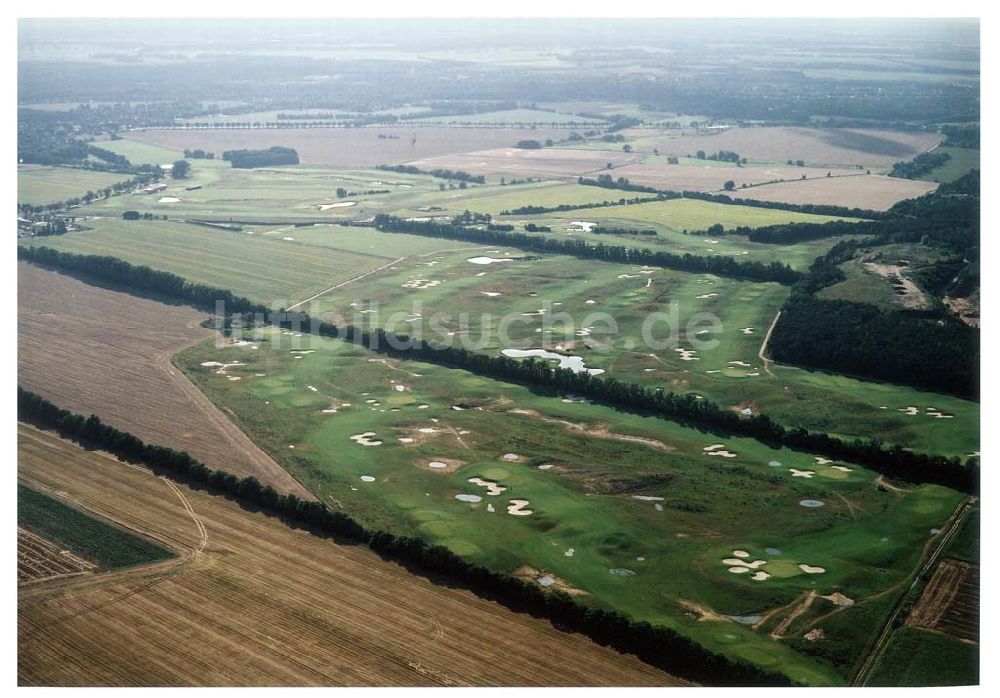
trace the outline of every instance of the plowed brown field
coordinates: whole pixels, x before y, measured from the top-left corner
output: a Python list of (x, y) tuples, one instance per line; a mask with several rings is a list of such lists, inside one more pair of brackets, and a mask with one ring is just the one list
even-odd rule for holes
[(240, 475), (252, 475), (280, 490), (309, 496), (305, 489), (248, 438), (179, 371), (170, 364), (171, 355), (213, 334), (199, 324), (209, 315), (186, 306), (167, 305), (122, 292), (89, 285), (74, 278), (25, 263), (18, 264), (18, 383), (62, 407), (85, 415), (97, 414), (102, 420), (151, 442), (187, 451), (210, 466)]
[(577, 635), (559, 632), (543, 621), (519, 614), (465, 591), (437, 585), (373, 554), (365, 547), (339, 544), (217, 496), (159, 478), (146, 469), (82, 449), (47, 432), (19, 424), (18, 480), (172, 546), (181, 557), (139, 569), (45, 582), (18, 590), (18, 675), (21, 685), (678, 685), (683, 682)]

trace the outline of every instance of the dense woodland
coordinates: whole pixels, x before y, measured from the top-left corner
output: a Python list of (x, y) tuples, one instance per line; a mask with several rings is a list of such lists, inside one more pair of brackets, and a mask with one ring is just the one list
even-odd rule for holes
[[(771, 338), (770, 353), (778, 361), (879, 379), (977, 399), (979, 394), (980, 333), (940, 307), (924, 310), (882, 310), (873, 305), (839, 300), (819, 300), (814, 295), (817, 291), (845, 279), (839, 265), (862, 251), (876, 250), (882, 245), (904, 242), (926, 244), (948, 254), (940, 263), (923, 268), (917, 280), (928, 284), (925, 290), (938, 294), (966, 295), (979, 286), (979, 171), (974, 171), (954, 182), (940, 187), (936, 192), (897, 204), (890, 211), (891, 218), (872, 224), (856, 224), (862, 232), (875, 233), (874, 238), (840, 242), (813, 263), (807, 274), (796, 283)], [(818, 227), (849, 232), (848, 224), (831, 223)]]
[(251, 168), (299, 164), (299, 157), (296, 149), (279, 146), (273, 146), (267, 149), (259, 149), (253, 150), (249, 149), (233, 150), (223, 152), (222, 159), (230, 162), (233, 168), (249, 169)]

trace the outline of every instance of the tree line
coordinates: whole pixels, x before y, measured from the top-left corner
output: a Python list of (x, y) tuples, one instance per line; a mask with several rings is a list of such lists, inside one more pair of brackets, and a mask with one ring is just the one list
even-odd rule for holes
[(918, 179), (928, 174), (934, 169), (943, 165), (952, 159), (948, 153), (941, 151), (930, 151), (916, 156), (911, 161), (896, 162), (888, 176), (896, 178)]
[(742, 279), (788, 284), (798, 279), (800, 274), (781, 262), (738, 262), (729, 256), (700, 256), (688, 254), (681, 255), (626, 246), (613, 246), (602, 243), (592, 244), (580, 239), (563, 239), (544, 237), (522, 233), (459, 226), (447, 223), (411, 221), (379, 213), (374, 220), (374, 227), (383, 232), (412, 234), (465, 241), (480, 242), (484, 244), (517, 247), (522, 249), (618, 263), (664, 267), (698, 273), (706, 273)]
[(704, 684), (734, 686), (767, 686), (790, 685), (787, 677), (708, 650), (671, 629), (635, 620), (621, 613), (581, 603), (562, 591), (545, 589), (517, 577), (468, 562), (445, 547), (429, 544), (424, 539), (399, 536), (385, 530), (370, 530), (348, 515), (332, 510), (320, 501), (302, 499), (293, 494), (281, 494), (251, 476), (242, 478), (223, 471), (210, 469), (185, 452), (146, 443), (134, 435), (109, 426), (93, 415), (87, 417), (65, 410), (18, 386), (18, 418), (90, 446), (97, 446), (121, 459), (142, 463), (157, 473), (203, 486), (215, 493), (256, 505), (284, 520), (309, 527), (316, 534), (346, 538), (364, 544), (384, 558), (418, 566), (427, 572), (446, 576), (482, 596), (499, 602), (513, 610), (545, 618), (558, 628), (580, 633), (598, 643), (635, 656), (658, 669)]
[(787, 428), (763, 414), (746, 417), (689, 394), (680, 394), (623, 382), (606, 375), (598, 376), (553, 367), (543, 361), (515, 359), (501, 355), (494, 356), (415, 339), (378, 328), (366, 331), (351, 326), (339, 327), (329, 322), (315, 322), (303, 313), (272, 314), (268, 308), (227, 291), (189, 283), (173, 274), (135, 266), (111, 257), (85, 256), (38, 247), (18, 246), (18, 258), (170, 297), (204, 308), (215, 310), (215, 299), (223, 300), (230, 322), (234, 314), (244, 313), (296, 331), (314, 331), (318, 335), (350, 342), (374, 351), (406, 360), (416, 360), (465, 370), (475, 374), (544, 390), (554, 394), (575, 394), (605, 404), (724, 434), (750, 437), (775, 447), (784, 446), (858, 464), (897, 479), (916, 483), (930, 482), (969, 492), (979, 486), (977, 462), (912, 452), (898, 445), (886, 446), (876, 439), (849, 441), (799, 428)]
[(130, 192), (159, 178), (159, 172), (143, 172), (129, 179), (114, 183), (96, 191), (88, 191), (80, 196), (71, 198), (64, 201), (53, 202), (42, 205), (36, 205), (25, 203), (18, 203), (18, 210), (21, 215), (28, 217), (44, 213), (51, 213), (64, 210), (73, 207), (90, 203), (101, 198), (107, 199), (112, 196)]
[(467, 172), (460, 170), (454, 170), (439, 168), (431, 170), (423, 170), (415, 166), (409, 165), (391, 165), (381, 164), (376, 166), (377, 170), (390, 171), (400, 173), (418, 175), (428, 175), (439, 178), (481, 184), (485, 184), (485, 176), (481, 175), (473, 175)]
[(664, 200), (685, 198), (729, 205), (738, 205), (821, 215), (874, 219), (881, 219), (886, 214), (882, 212), (864, 209), (822, 204), (793, 204), (732, 197), (728, 195), (694, 191), (661, 190), (654, 187), (636, 184), (623, 177), (615, 179), (609, 175), (601, 175), (594, 179), (579, 176), (578, 183), (585, 186), (591, 186), (628, 191), (658, 194)]
[(575, 204), (562, 204), (554, 206), (534, 205), (527, 205), (512, 209), (499, 211), (501, 216), (515, 215), (534, 215), (557, 212), (565, 212), (574, 210), (638, 204), (666, 200), (666, 197), (654, 196), (652, 197), (645, 197), (621, 198), (617, 200), (606, 200), (602, 202)]

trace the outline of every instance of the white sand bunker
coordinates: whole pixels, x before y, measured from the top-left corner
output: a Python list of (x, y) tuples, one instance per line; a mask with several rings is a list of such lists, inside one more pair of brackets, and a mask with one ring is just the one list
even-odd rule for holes
[(397, 439), (400, 443), (406, 443), (404, 444), (413, 443), (414, 439), (410, 437), (401, 437)]
[(593, 299), (589, 299), (585, 301), (585, 304), (589, 305), (593, 305), (596, 304), (597, 301)]
[(549, 463), (545, 463), (538, 466), (539, 471), (540, 470), (548, 470), (555, 466), (554, 465), (554, 464)]
[(514, 499), (509, 501), (507, 508), (507, 513), (511, 515), (520, 516), (526, 516), (534, 514), (533, 510), (526, 508), (529, 504), (529, 500), (519, 499)]
[(632, 495), (632, 498), (637, 500), (644, 501), (664, 501), (663, 497), (656, 496), (640, 495)]
[(790, 468), (790, 473), (791, 471), (793, 477), (800, 477), (810, 479), (814, 476), (814, 471), (800, 470), (794, 468)]
[(836, 470), (843, 472), (851, 472), (854, 470), (853, 469), (845, 466), (839, 465), (834, 465), (830, 468)]
[(718, 456), (726, 458), (734, 458), (737, 454), (730, 451), (726, 450), (724, 444), (714, 444), (703, 448), (705, 455), (714, 456)]
[(942, 412), (932, 407), (928, 407), (926, 410), (926, 414), (933, 417), (937, 419), (950, 419), (954, 418), (954, 415)]
[(488, 265), (496, 263), (515, 261), (513, 259), (507, 258), (496, 258), (488, 256), (478, 256), (465, 260), (473, 264), (482, 265)]
[(740, 574), (745, 573), (750, 571), (750, 568), (741, 566), (732, 566), (728, 568), (729, 573)]
[(575, 549), (573, 548), (568, 548), (563, 554), (567, 557), (573, 557), (575, 553)]
[(441, 280), (421, 279), (411, 279), (408, 281), (403, 283), (401, 287), (415, 289), (419, 290), (438, 286), (442, 283)]
[(754, 330), (755, 331), (753, 327), (745, 327), (740, 330), (742, 334), (746, 335), (750, 335), (754, 334)]
[(709, 299), (715, 297), (716, 297), (720, 294), (713, 292), (709, 293), (708, 293), (696, 296), (696, 299)]
[(834, 462), (830, 459), (818, 456), (814, 457), (817, 465), (825, 465)]
[(592, 222), (582, 221), (571, 221), (566, 230), (575, 231), (590, 232), (595, 227), (596, 223)]
[(750, 553), (744, 550), (738, 549), (733, 551), (733, 556), (740, 558), (746, 558), (750, 557)]
[(738, 360), (733, 360), (726, 363), (729, 365), (747, 368), (751, 368), (753, 366), (749, 363), (744, 361)]
[(799, 505), (808, 508), (819, 508), (825, 506), (825, 502), (820, 500), (810, 499), (803, 499), (805, 500), (800, 500)]
[(484, 295), (490, 297), (496, 297), (501, 296), (501, 293), (497, 292), (493, 292), (481, 291), (481, 295)]
[(908, 415), (913, 416), (917, 415), (919, 412), (919, 408), (914, 406), (910, 406), (903, 408), (899, 408), (898, 411), (902, 412)]
[(311, 385), (306, 385), (307, 389), (313, 392), (318, 392), (318, 389), (315, 387)]
[(730, 573), (738, 574), (742, 574), (753, 571), (756, 572), (750, 577), (756, 581), (764, 581), (772, 575), (762, 571), (755, 571), (760, 567), (767, 564), (767, 560), (749, 560), (750, 554), (744, 550), (734, 550), (732, 558), (723, 559), (722, 563), (727, 566)]
[(500, 459), (504, 461), (513, 462), (519, 461), (522, 457), (520, 455), (513, 453), (507, 453), (502, 455)]
[(363, 446), (380, 446), (383, 442), (380, 440), (371, 439), (377, 434), (373, 431), (371, 431), (353, 435), (349, 439)]
[(364, 475), (365, 476), (360, 476), (360, 479), (364, 482), (373, 482), (377, 479), (376, 478), (372, 476)]
[(461, 501), (471, 503), (476, 503), (481, 502), (482, 498), (481, 496), (472, 494), (457, 494), (454, 499)]
[(686, 349), (678, 347), (673, 350), (680, 355), (680, 359), (684, 361), (689, 361), (700, 360), (700, 358), (695, 355), (697, 350), (691, 349)]
[(164, 196), (158, 199), (157, 203), (177, 203), (183, 201), (179, 197), (173, 196)]
[(809, 574), (818, 574), (826, 572), (825, 568), (806, 564), (798, 564), (798, 566), (804, 573)]
[(478, 486), (487, 488), (487, 496), (497, 496), (504, 492), (507, 488), (493, 481), (492, 481), (477, 477), (470, 477), (467, 481)]
[(318, 205), (319, 211), (325, 211), (331, 209), (339, 208), (352, 207), (358, 203), (355, 201), (344, 201), (330, 204), (322, 204)]
[(759, 570), (754, 573), (751, 577), (754, 581), (763, 581), (767, 579), (771, 576), (769, 573)]

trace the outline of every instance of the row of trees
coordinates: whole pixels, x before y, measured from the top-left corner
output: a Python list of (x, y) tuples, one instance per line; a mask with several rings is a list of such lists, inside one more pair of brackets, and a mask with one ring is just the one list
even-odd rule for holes
[(919, 155), (909, 161), (895, 163), (888, 176), (896, 178), (917, 179), (922, 177), (951, 160), (951, 156), (947, 153), (942, 151), (931, 151)]
[(748, 280), (793, 283), (800, 274), (781, 262), (738, 262), (729, 256), (700, 256), (688, 254), (683, 255), (619, 245), (592, 244), (580, 239), (549, 238), (523, 233), (465, 227), (447, 223), (411, 221), (379, 213), (374, 220), (375, 228), (384, 232), (413, 234), (481, 243), (487, 245), (511, 246), (523, 249), (619, 263), (663, 267), (698, 273), (706, 273)]
[(512, 209), (502, 210), (499, 215), (535, 215), (558, 212), (565, 212), (574, 210), (629, 205), (665, 200), (665, 197), (654, 196), (652, 197), (644, 197), (622, 198), (615, 200), (606, 200), (602, 202), (575, 204), (562, 204), (554, 206), (534, 205), (527, 205)]
[(882, 212), (864, 209), (822, 204), (796, 204), (739, 198), (734, 198), (728, 195), (694, 191), (661, 190), (654, 187), (635, 184), (622, 177), (615, 179), (609, 175), (601, 175), (594, 179), (583, 177), (578, 178), (578, 183), (582, 185), (629, 191), (657, 194), (664, 199), (675, 199), (684, 198), (700, 200), (729, 205), (739, 205), (776, 210), (781, 210), (822, 215), (879, 219), (886, 215)]
[(467, 172), (460, 170), (454, 170), (439, 168), (431, 170), (423, 170), (415, 166), (409, 165), (392, 165), (380, 164), (375, 168), (381, 170), (407, 174), (422, 175), (428, 175), (439, 178), (481, 184), (485, 184), (485, 176), (481, 175), (473, 175)]
[(293, 523), (307, 526), (318, 534), (343, 537), (365, 544), (383, 557), (418, 566), (429, 573), (444, 575), (481, 595), (497, 601), (514, 610), (549, 619), (556, 627), (584, 634), (599, 643), (635, 655), (647, 663), (671, 673), (704, 684), (742, 686), (788, 685), (788, 678), (709, 651), (671, 629), (633, 620), (621, 613), (582, 604), (563, 592), (543, 589), (532, 582), (468, 562), (445, 547), (432, 545), (421, 539), (399, 536), (383, 530), (369, 530), (346, 514), (330, 510), (323, 502), (303, 500), (292, 494), (281, 494), (253, 477), (240, 478), (220, 470), (212, 470), (185, 452), (144, 443), (141, 439), (103, 423), (97, 416), (84, 417), (65, 410), (18, 386), (18, 418), (57, 431), (62, 435), (108, 451), (120, 458), (144, 463), (156, 472), (206, 487), (217, 493), (250, 503)]
[(108, 198), (112, 196), (131, 192), (159, 178), (159, 172), (144, 172), (125, 180), (107, 186), (97, 191), (88, 191), (78, 197), (73, 197), (67, 200), (48, 203), (43, 205), (37, 205), (25, 203), (18, 203), (18, 211), (21, 216), (30, 217), (46, 213), (52, 213), (81, 205), (88, 204), (101, 198)]
[(247, 313), (297, 331), (308, 328), (320, 335), (350, 342), (384, 354), (457, 368), (503, 381), (519, 383), (556, 394), (577, 394), (607, 405), (647, 414), (725, 435), (747, 436), (774, 446), (785, 446), (859, 464), (898, 479), (914, 482), (931, 482), (970, 492), (978, 486), (978, 466), (974, 460), (964, 463), (959, 459), (915, 453), (897, 445), (886, 447), (877, 439), (846, 441), (826, 434), (782, 426), (763, 414), (746, 417), (689, 394), (679, 394), (567, 369), (552, 368), (545, 362), (482, 354), (451, 346), (444, 346), (376, 329), (370, 331), (313, 321), (303, 313), (283, 313), (275, 317), (267, 308), (226, 291), (189, 283), (174, 274), (131, 265), (115, 258), (77, 255), (36, 247), (18, 246), (18, 257), (102, 280), (163, 295), (202, 307), (214, 307), (216, 298), (225, 302), (227, 313)]

